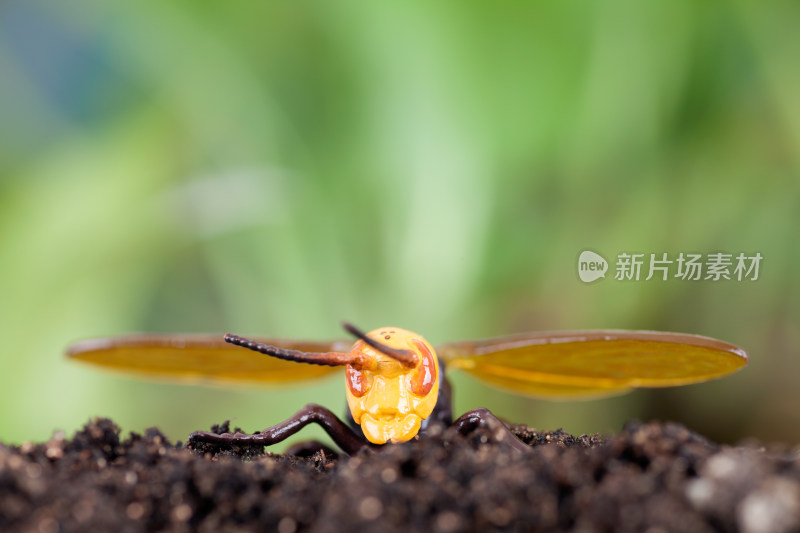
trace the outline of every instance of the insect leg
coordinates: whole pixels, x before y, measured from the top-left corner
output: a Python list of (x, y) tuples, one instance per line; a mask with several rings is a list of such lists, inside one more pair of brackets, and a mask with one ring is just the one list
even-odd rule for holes
[(316, 404), (308, 404), (289, 419), (255, 434), (231, 433), (218, 434), (207, 432), (193, 432), (189, 438), (189, 442), (201, 442), (230, 445), (258, 445), (269, 446), (280, 442), (293, 435), (310, 423), (318, 423), (333, 440), (345, 453), (353, 454), (368, 444), (367, 440), (356, 433), (329, 410)]
[(493, 414), (487, 408), (479, 408), (467, 412), (454, 421), (452, 426), (460, 434), (465, 436), (479, 428), (484, 428), (489, 431), (492, 441), (498, 444), (509, 446), (513, 449), (523, 452), (527, 451), (531, 448), (519, 439)]

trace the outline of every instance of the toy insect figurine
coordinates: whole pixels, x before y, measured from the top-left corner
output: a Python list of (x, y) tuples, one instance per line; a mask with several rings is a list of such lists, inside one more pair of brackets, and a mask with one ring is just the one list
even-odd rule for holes
[[(609, 330), (532, 333), (480, 341), (455, 342), (439, 346), (438, 353), (421, 335), (399, 328), (381, 328), (366, 334), (346, 323), (343, 327), (358, 339), (348, 352), (342, 342), (318, 343), (278, 340), (255, 341), (228, 334), (223, 337), (197, 336), (134, 336), (78, 342), (67, 350), (70, 357), (109, 368), (153, 376), (224, 382), (277, 383), (323, 375), (344, 365), (350, 425), (325, 408), (311, 403), (287, 420), (255, 434), (194, 432), (189, 441), (224, 444), (271, 445), (282, 441), (310, 423), (320, 424), (340, 448), (351, 455), (363, 447), (409, 441), (432, 421), (453, 425), (463, 435), (481, 426), (489, 428), (495, 439), (521, 451), (527, 448), (486, 408), (472, 410), (453, 421), (450, 388), (443, 367), (462, 369), (494, 385), (526, 395), (550, 398), (569, 398), (618, 394), (636, 387), (662, 387), (701, 382), (726, 375), (747, 365), (747, 354), (738, 347), (708, 337), (662, 332)], [(269, 357), (254, 356), (236, 346), (259, 352)]]

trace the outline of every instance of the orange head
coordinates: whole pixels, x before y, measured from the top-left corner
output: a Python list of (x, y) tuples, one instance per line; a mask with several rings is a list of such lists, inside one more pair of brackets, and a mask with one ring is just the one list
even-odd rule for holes
[[(434, 350), (420, 335), (400, 328), (380, 328), (369, 333), (364, 337), (380, 343), (381, 347), (377, 349), (363, 340), (357, 341), (350, 352), (357, 360), (367, 364), (348, 364), (346, 371), (346, 395), (353, 419), (360, 425), (364, 434), (370, 442), (378, 444), (408, 441), (418, 433), (422, 421), (430, 415), (434, 408), (438, 397), (439, 381), (438, 376), (439, 370), (438, 361)], [(387, 349), (415, 356), (402, 362)]]

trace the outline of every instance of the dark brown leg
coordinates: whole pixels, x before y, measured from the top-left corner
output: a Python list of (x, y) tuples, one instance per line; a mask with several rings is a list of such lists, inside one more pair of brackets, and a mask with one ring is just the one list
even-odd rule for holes
[(511, 448), (521, 452), (525, 452), (529, 450), (529, 446), (520, 440), (494, 415), (487, 409), (483, 408), (480, 408), (469, 411), (454, 421), (452, 426), (460, 434), (465, 436), (479, 428), (485, 428), (490, 434), (490, 438), (494, 443), (511, 447)]
[(231, 433), (218, 434), (207, 432), (195, 432), (190, 435), (189, 442), (200, 442), (229, 445), (256, 445), (269, 446), (280, 442), (293, 435), (310, 423), (318, 423), (344, 452), (351, 455), (357, 452), (362, 448), (369, 445), (368, 441), (362, 436), (357, 434), (328, 409), (315, 404), (309, 404), (285, 421), (255, 434)]

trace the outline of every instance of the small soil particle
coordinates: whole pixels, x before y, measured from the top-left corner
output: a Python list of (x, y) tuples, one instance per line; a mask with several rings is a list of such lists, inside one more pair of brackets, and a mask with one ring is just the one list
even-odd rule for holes
[[(257, 448), (201, 446), (193, 450), (170, 442), (155, 428), (121, 440), (118, 427), (108, 419), (96, 419), (68, 439), (59, 432), (45, 444), (0, 445), (0, 531), (72, 532), (77, 531), (278, 531), (282, 533), (359, 531), (549, 531), (622, 532), (661, 531), (775, 533), (800, 531), (800, 455), (787, 450), (719, 446), (675, 423), (628, 424), (618, 435), (603, 439), (596, 435), (575, 437), (562, 431), (542, 432), (523, 426), (511, 426), (512, 431), (531, 448), (523, 454), (492, 442), (478, 431), (466, 439), (447, 431), (436, 431), (405, 444), (387, 446), (377, 453), (364, 450), (351, 458), (325, 447), (303, 456), (279, 455)], [(219, 433), (230, 429), (227, 423), (211, 429)]]

